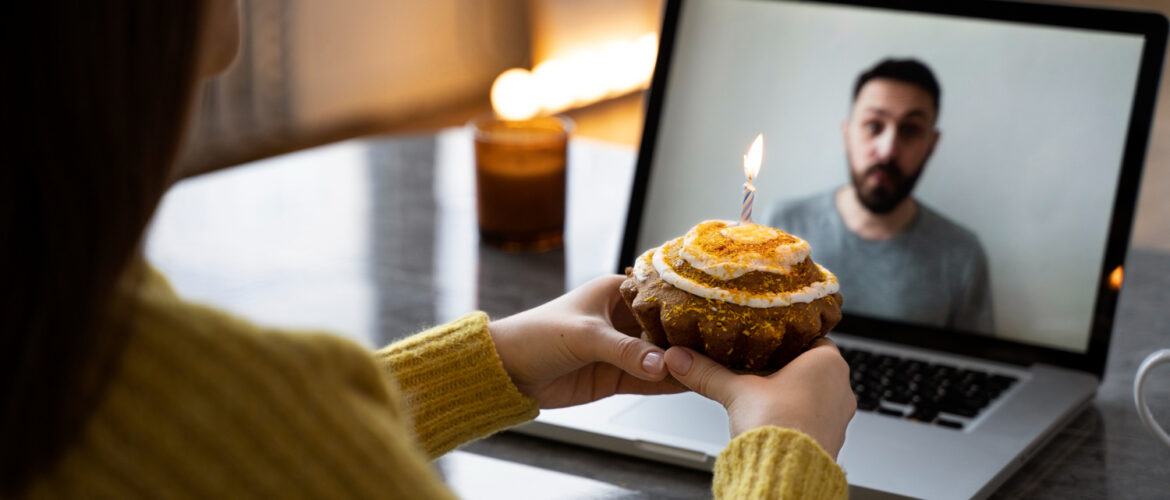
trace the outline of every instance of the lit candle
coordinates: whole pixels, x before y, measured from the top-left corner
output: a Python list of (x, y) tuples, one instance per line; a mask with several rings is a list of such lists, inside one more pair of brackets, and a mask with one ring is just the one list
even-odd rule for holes
[(480, 240), (486, 244), (510, 251), (536, 251), (562, 246), (565, 212), (567, 146), (572, 123), (567, 118), (556, 116), (540, 116), (541, 106), (534, 97), (531, 73), (521, 69), (513, 69), (503, 73), (492, 86), (491, 99), (495, 116), (482, 116), (468, 122), (474, 137), (476, 188), (476, 202)]
[(751, 224), (752, 206), (754, 201), (755, 189), (753, 182), (754, 178), (758, 175), (762, 162), (763, 146), (763, 137), (761, 132), (756, 138), (751, 145), (748, 152), (744, 157), (743, 166), (747, 181), (744, 185), (744, 198), (741, 213), (740, 224)]

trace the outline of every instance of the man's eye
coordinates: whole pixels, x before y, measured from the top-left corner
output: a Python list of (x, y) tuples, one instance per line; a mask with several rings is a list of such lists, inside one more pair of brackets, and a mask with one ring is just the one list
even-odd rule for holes
[(919, 136), (923, 133), (923, 129), (916, 125), (904, 125), (899, 127), (899, 135), (908, 138), (914, 138)]
[(864, 126), (865, 131), (871, 135), (879, 135), (882, 130), (882, 124), (879, 122), (866, 122)]

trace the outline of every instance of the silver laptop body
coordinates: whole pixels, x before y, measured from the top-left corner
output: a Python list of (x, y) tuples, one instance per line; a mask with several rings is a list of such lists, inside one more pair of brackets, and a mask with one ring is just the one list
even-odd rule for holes
[[(850, 313), (848, 289), (843, 289), (845, 318), (831, 336), (842, 348), (1015, 378), (1014, 382), (974, 416), (944, 415), (951, 426), (858, 410), (839, 456), (855, 497), (985, 498), (1092, 399), (1104, 367), (1166, 41), (1166, 20), (1160, 15), (1044, 5), (992, 2), (799, 2), (750, 0), (668, 1), (619, 262), (600, 263), (598, 273), (626, 267), (635, 256), (705, 219), (735, 219), (740, 208), (738, 158), (758, 129), (775, 140), (759, 179), (775, 178), (775, 185), (758, 185), (758, 203), (771, 190), (777, 200), (803, 196), (836, 182), (830, 174), (810, 173), (810, 164), (845, 172), (837, 127), (847, 112), (853, 76), (869, 62), (887, 56), (917, 56), (938, 64), (944, 95), (939, 124), (946, 138), (930, 161), (916, 195), (972, 227), (987, 247), (996, 296), (997, 334), (990, 336)], [(726, 412), (717, 404), (692, 393), (667, 396), (618, 396), (580, 407), (545, 411), (519, 432), (708, 471), (729, 440)], [(1051, 211), (1033, 214), (1019, 210), (1018, 192), (960, 174), (981, 167), (1004, 172), (1035, 199), (1050, 199)], [(1019, 268), (1054, 266), (1050, 278), (1021, 282)], [(1066, 265), (1048, 249), (1082, 248)], [(1050, 105), (1050, 112), (1029, 114), (1019, 110), (1033, 102)], [(1028, 303), (1035, 317), (1021, 318), (1020, 303)], [(832, 130), (816, 137), (801, 134), (816, 128)], [(996, 148), (1018, 148), (1000, 158)]]

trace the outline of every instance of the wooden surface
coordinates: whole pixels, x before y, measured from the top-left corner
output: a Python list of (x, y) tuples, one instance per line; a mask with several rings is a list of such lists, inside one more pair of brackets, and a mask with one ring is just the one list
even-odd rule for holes
[[(326, 328), (374, 347), (477, 308), (497, 317), (539, 304), (592, 273), (608, 272), (606, 261), (616, 255), (613, 232), (624, 205), (634, 155), (632, 150), (577, 138), (570, 150), (569, 212), (566, 250), (535, 254), (510, 254), (479, 246), (475, 237), (471, 144), (465, 130), (456, 129), (434, 134), (366, 138), (292, 154), (186, 180), (166, 196), (148, 237), (147, 255), (186, 297), (224, 308), (273, 326)], [(1092, 405), (1026, 463), (995, 495), (1005, 498), (1157, 498), (1170, 490), (1170, 449), (1159, 446), (1143, 428), (1133, 407), (1131, 387), (1136, 366), (1147, 352), (1170, 345), (1166, 306), (1170, 301), (1170, 252), (1131, 251), (1106, 376)], [(598, 481), (604, 484), (578, 497), (708, 498), (711, 474), (508, 433), (463, 446), (462, 451), (498, 458), (515, 465), (500, 464), (494, 497), (511, 497), (517, 485), (536, 480), (532, 467)], [(1147, 393), (1155, 415), (1170, 425), (1170, 366), (1152, 373)]]

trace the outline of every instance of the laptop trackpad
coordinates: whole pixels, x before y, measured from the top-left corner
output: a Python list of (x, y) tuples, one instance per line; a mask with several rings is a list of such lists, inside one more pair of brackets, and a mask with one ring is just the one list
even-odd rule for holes
[(642, 430), (723, 446), (730, 440), (728, 419), (725, 410), (720, 404), (691, 392), (672, 395), (646, 397), (613, 417), (613, 423)]

